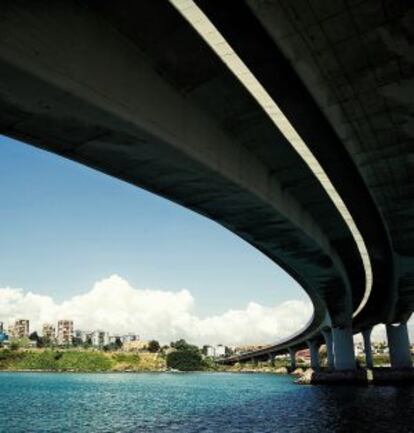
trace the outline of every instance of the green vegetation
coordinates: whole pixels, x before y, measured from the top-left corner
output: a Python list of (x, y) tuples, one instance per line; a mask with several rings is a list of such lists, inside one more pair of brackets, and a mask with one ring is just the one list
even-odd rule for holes
[(43, 337), (41, 337), (37, 334), (36, 330), (35, 332), (32, 332), (29, 336), (29, 340), (36, 342), (36, 346), (39, 348), (41, 348), (45, 346), (45, 343)]
[(138, 365), (140, 361), (140, 357), (138, 354), (132, 353), (125, 353), (119, 352), (121, 353), (117, 353), (112, 356), (115, 361), (119, 363), (125, 363), (133, 365)]
[(13, 339), (10, 344), (10, 349), (13, 350), (17, 350), (21, 348), (29, 347), (30, 345), (30, 339), (26, 337), (18, 339)]
[(108, 357), (101, 353), (97, 352), (78, 352), (66, 351), (68, 352), (63, 352), (61, 357), (57, 361), (57, 365), (58, 369), (63, 370), (91, 371), (107, 371), (111, 369), (113, 365), (113, 361)]
[(204, 369), (204, 365), (200, 354), (192, 351), (177, 351), (167, 354), (167, 366), (173, 369), (183, 371), (195, 371)]
[[(120, 338), (118, 336), (115, 341), (116, 342), (112, 342), (107, 345), (106, 344), (103, 348), (104, 351), (117, 351), (122, 349), (123, 345), (123, 344)], [(92, 346), (89, 343), (88, 342), (88, 347)], [(85, 345), (82, 346), (85, 348)]]
[(148, 353), (143, 353), (139, 355), (136, 353), (112, 352), (102, 352), (87, 350), (11, 350), (5, 349), (0, 351), (0, 370), (20, 371), (29, 370), (60, 371), (91, 372), (122, 371), (163, 371), (166, 367), (165, 360), (156, 354)]
[(170, 347), (175, 349), (179, 351), (191, 352), (200, 354), (200, 351), (198, 347), (194, 345), (188, 343), (183, 339), (181, 339), (170, 343)]
[(207, 364), (203, 360), (199, 348), (186, 342), (183, 338), (177, 341), (170, 344), (171, 348), (176, 350), (168, 354), (166, 359), (167, 367), (177, 370), (184, 371), (195, 371), (204, 370), (207, 368)]
[(148, 348), (149, 352), (154, 353), (158, 352), (160, 350), (160, 346), (159, 342), (155, 340), (151, 340), (148, 344)]
[(73, 371), (107, 371), (111, 369), (114, 363), (112, 359), (99, 352), (54, 351), (50, 350), (40, 351), (32, 351), (10, 352), (6, 350), (0, 352), (0, 369), (27, 370)]
[[(388, 365), (390, 362), (389, 356), (388, 355), (384, 355), (376, 354), (378, 355), (374, 355), (373, 358), (374, 367), (377, 366), (381, 366)], [(364, 362), (365, 364), (365, 359)]]
[(3, 370), (7, 370), (20, 360), (21, 356), (21, 353), (14, 349), (10, 350), (6, 349), (0, 351), (0, 369)]
[[(385, 354), (376, 354), (374, 355), (373, 356), (373, 363), (374, 367), (381, 367), (389, 365), (390, 362), (389, 355)], [(365, 356), (362, 355), (357, 357), (357, 363), (362, 367), (366, 367)]]
[[(212, 357), (202, 357), (201, 352), (197, 347), (188, 343), (183, 339), (171, 343), (172, 351), (168, 346), (161, 349), (157, 341), (149, 342), (147, 351), (133, 352), (126, 352), (121, 350), (118, 344), (114, 343), (104, 347), (100, 350), (79, 347), (65, 348), (32, 348), (28, 347), (30, 340), (26, 338), (12, 341), (9, 348), (0, 349), (0, 371), (23, 371), (27, 370), (40, 371), (102, 372), (147, 372), (164, 371), (168, 368), (183, 371), (220, 371), (243, 372), (282, 373), (290, 369), (290, 358), (277, 358), (270, 361), (238, 363), (234, 365), (227, 365), (217, 364)], [(373, 354), (374, 367), (380, 367), (389, 365), (389, 356), (385, 354)], [(305, 369), (309, 367), (309, 362), (297, 359), (297, 367)], [(321, 367), (327, 367), (326, 354), (321, 351), (320, 356)], [(357, 356), (357, 365), (364, 368), (365, 362), (364, 356)], [(36, 335), (32, 334), (29, 339), (37, 341)]]

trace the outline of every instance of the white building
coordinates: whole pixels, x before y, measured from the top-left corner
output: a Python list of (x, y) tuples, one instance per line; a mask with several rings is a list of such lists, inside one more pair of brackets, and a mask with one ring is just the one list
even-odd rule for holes
[(122, 336), (121, 341), (122, 339), (122, 343), (128, 343), (141, 340), (140, 339), (140, 336), (136, 334), (130, 333), (127, 334)]
[(215, 357), (221, 357), (225, 356), (226, 352), (226, 347), (223, 345), (220, 344), (215, 347)]
[(220, 344), (216, 346), (205, 346), (205, 350), (207, 358), (208, 357), (212, 357), (217, 358), (225, 356), (226, 352), (226, 346)]
[(212, 346), (206, 346), (205, 349), (205, 353), (206, 351), (205, 355), (208, 357), (214, 357), (215, 355), (215, 348)]
[(93, 331), (91, 336), (92, 344), (93, 346), (98, 347), (102, 347), (109, 344), (109, 336), (108, 332), (103, 331), (99, 330), (94, 330), (96, 331)]

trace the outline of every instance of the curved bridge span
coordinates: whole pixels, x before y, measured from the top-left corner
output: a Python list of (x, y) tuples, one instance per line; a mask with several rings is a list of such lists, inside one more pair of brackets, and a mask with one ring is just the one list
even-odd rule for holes
[(300, 7), (299, 1), (211, 1), (167, 0), (115, 2), (86, 0), (61, 2), (3, 1), (0, 28), (0, 132), (94, 168), (169, 199), (210, 218), (249, 242), (292, 275), (310, 296), (314, 306), (313, 319), (296, 335), (264, 350), (225, 360), (229, 362), (261, 357), (309, 346), (313, 354), (320, 343), (326, 341), (332, 369), (355, 369), (352, 340), (353, 333), (362, 331), (368, 343), (371, 326), (386, 322), (393, 366), (409, 366), (406, 322), (414, 308), (414, 201), (412, 107), (413, 77), (405, 44), (414, 10), (398, 0), (392, 10), (373, 11), (358, 4), (346, 7), (339, 1), (310, 3), (310, 9)]

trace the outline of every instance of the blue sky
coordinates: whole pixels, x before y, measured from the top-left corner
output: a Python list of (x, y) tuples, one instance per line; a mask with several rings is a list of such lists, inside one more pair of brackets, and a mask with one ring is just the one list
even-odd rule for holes
[(120, 275), (135, 287), (176, 291), (184, 288), (189, 290), (196, 300), (197, 312), (202, 315), (219, 314), (231, 308), (240, 308), (253, 301), (266, 305), (275, 305), (289, 299), (307, 299), (302, 290), (287, 274), (242, 240), (210, 220), (155, 195), (68, 160), (4, 137), (0, 137), (0, 188), (1, 212), (0, 287), (18, 287), (51, 297), (58, 302), (89, 290), (94, 282), (115, 273)]

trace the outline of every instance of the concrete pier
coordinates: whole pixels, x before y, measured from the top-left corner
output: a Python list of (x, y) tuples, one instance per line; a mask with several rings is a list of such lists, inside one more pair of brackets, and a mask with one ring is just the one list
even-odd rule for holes
[(292, 348), (289, 348), (288, 350), (289, 352), (291, 364), (291, 369), (294, 370), (296, 369), (296, 350)]
[(333, 345), (334, 355), (334, 362), (336, 370), (355, 370), (356, 367), (353, 343), (353, 338), (352, 329), (350, 326), (342, 328), (336, 327), (332, 328)]
[(332, 331), (329, 329), (324, 329), (322, 332), (325, 342), (327, 353), (327, 360), (328, 368), (332, 370), (334, 369), (334, 355), (333, 350)]
[(391, 367), (397, 369), (412, 368), (412, 362), (410, 350), (410, 344), (407, 327), (407, 323), (400, 323), (398, 324), (387, 324), (386, 329), (388, 341), (390, 358)]
[(362, 334), (364, 342), (364, 349), (366, 365), (367, 368), (372, 369), (373, 367), (372, 349), (371, 346), (371, 337), (372, 327), (362, 331)]
[(311, 368), (315, 371), (319, 370), (319, 349), (320, 345), (317, 341), (313, 340), (308, 340), (307, 343), (308, 347), (310, 351), (311, 361)]
[(275, 354), (271, 353), (269, 353), (268, 356), (268, 361), (270, 365), (274, 366)]

